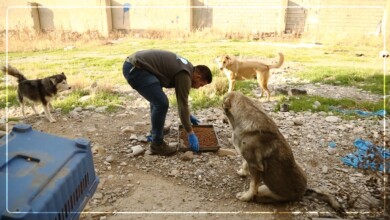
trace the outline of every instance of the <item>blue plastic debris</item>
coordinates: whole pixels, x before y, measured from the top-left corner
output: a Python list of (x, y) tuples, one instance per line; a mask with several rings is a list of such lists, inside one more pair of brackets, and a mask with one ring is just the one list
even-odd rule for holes
[(129, 11), (131, 7), (131, 4), (129, 3), (124, 3), (123, 6), (123, 11), (124, 13)]
[(333, 141), (330, 141), (328, 144), (329, 147), (334, 148), (335, 148), (337, 144)]
[(383, 117), (387, 115), (387, 113), (384, 109), (373, 112), (358, 110), (352, 110), (340, 109), (332, 106), (330, 109), (331, 110), (345, 114), (356, 114), (363, 117), (374, 116), (379, 116)]
[(390, 172), (390, 150), (379, 146), (376, 146), (369, 141), (364, 140), (360, 139), (356, 139), (354, 142), (354, 146), (358, 149), (354, 153), (350, 153), (341, 159), (344, 164), (351, 166), (355, 168), (367, 169), (383, 171)]

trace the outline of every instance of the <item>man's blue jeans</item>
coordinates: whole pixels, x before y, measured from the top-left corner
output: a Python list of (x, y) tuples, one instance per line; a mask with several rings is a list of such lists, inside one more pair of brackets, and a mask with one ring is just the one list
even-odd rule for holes
[(166, 115), (168, 111), (169, 106), (169, 102), (167, 96), (163, 91), (160, 82), (155, 75), (145, 70), (135, 67), (130, 63), (124, 61), (123, 68), (123, 74), (130, 86), (134, 89), (150, 103), (150, 109), (152, 129), (151, 131), (153, 142), (159, 145), (163, 142), (163, 131)]

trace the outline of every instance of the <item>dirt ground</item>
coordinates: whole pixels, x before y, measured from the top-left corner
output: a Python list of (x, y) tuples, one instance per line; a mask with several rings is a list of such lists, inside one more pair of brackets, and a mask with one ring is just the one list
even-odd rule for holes
[[(43, 116), (30, 115), (23, 122), (32, 125), (33, 129), (52, 134), (73, 139), (80, 137), (86, 138), (91, 141), (95, 170), (100, 182), (96, 191), (81, 215), (81, 219), (117, 220), (128, 219), (286, 219), (304, 219), (337, 218), (332, 209), (324, 202), (314, 199), (304, 198), (299, 201), (277, 204), (261, 204), (242, 202), (236, 199), (235, 195), (249, 187), (249, 179), (239, 177), (236, 173), (241, 162), (240, 156), (220, 156), (214, 152), (195, 154), (181, 152), (171, 157), (150, 155), (145, 137), (150, 128), (148, 104), (133, 91), (127, 87), (122, 92), (122, 105), (116, 113), (109, 113), (93, 108), (76, 109), (68, 114), (53, 113), (57, 123), (51, 123)], [(380, 118), (358, 119), (354, 121), (339, 120), (335, 122), (327, 120), (328, 113), (315, 113), (271, 112), (276, 102), (262, 102), (263, 106), (270, 114), (291, 146), (296, 160), (302, 165), (308, 176), (308, 184), (312, 187), (326, 190), (335, 196), (339, 202), (343, 204), (348, 214), (347, 218), (361, 219), (384, 218), (384, 202), (380, 199), (387, 196), (383, 181), (388, 177), (376, 172), (367, 172), (346, 166), (341, 163), (340, 158), (355, 149), (351, 143), (357, 137), (380, 140), (385, 121)], [(214, 126), (221, 148), (234, 150), (230, 141), (231, 130), (221, 108), (216, 107), (193, 112), (205, 124)], [(170, 127), (170, 133), (164, 138), (168, 143), (178, 142), (178, 126), (180, 122), (175, 107), (170, 107), (166, 122)], [(329, 155), (326, 151), (326, 140), (339, 139), (337, 155)], [(306, 86), (301, 88), (309, 88), (311, 92), (321, 94), (321, 89), (343, 92), (343, 88), (331, 88), (323, 86)], [(133, 146), (140, 146), (146, 151), (134, 157)], [(20, 109), (10, 109), (10, 114), (14, 117), (20, 116)], [(345, 94), (355, 94), (349, 88)], [(364, 97), (363, 93), (355, 96)], [(276, 74), (273, 80), (278, 81)]]
[[(199, 157), (199, 162), (184, 161), (180, 159), (181, 152), (172, 157), (165, 157), (145, 154), (133, 157), (124, 151), (130, 145), (129, 134), (122, 134), (121, 129), (141, 119), (144, 114), (144, 109), (140, 108), (135, 114), (129, 114), (123, 118), (120, 112), (114, 115), (93, 113), (90, 117), (84, 117), (80, 119), (73, 119), (69, 117), (56, 115), (57, 123), (50, 123), (43, 117), (32, 116), (25, 121), (33, 125), (33, 129), (52, 134), (73, 139), (79, 137), (88, 138), (91, 142), (93, 150), (104, 148), (102, 155), (94, 151), (94, 162), (100, 181), (97, 191), (85, 209), (81, 219), (160, 219), (208, 219), (212, 218), (235, 219), (239, 216), (242, 219), (251, 219), (256, 215), (260, 215), (265, 219), (289, 219), (293, 215), (289, 213), (288, 204), (278, 205), (262, 205), (240, 202), (235, 199), (235, 192), (227, 192), (223, 195), (219, 195), (219, 192), (210, 192), (220, 182), (212, 182), (205, 186), (184, 182), (180, 179), (168, 174), (178, 166), (183, 170), (187, 169), (190, 172), (196, 171), (197, 167), (206, 167), (203, 172), (207, 172), (207, 160), (223, 160), (226, 164), (220, 167), (224, 173), (216, 174), (222, 178), (229, 176), (240, 183), (237, 187), (237, 192), (247, 187), (248, 181), (239, 177), (235, 173), (240, 161), (235, 157), (220, 157), (215, 153), (209, 152), (193, 156), (195, 161)], [(149, 125), (140, 123), (136, 128), (136, 132), (140, 137), (147, 133)], [(115, 160), (108, 164), (106, 160), (109, 155), (114, 155)], [(168, 136), (174, 140), (178, 134), (173, 131)], [(141, 142), (144, 148), (148, 149), (148, 143)], [(286, 212), (278, 215), (273, 212)]]

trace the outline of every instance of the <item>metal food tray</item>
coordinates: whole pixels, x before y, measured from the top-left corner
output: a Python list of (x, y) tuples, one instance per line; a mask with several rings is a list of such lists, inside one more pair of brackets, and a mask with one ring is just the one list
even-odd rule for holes
[[(192, 127), (194, 131), (198, 138), (201, 152), (206, 151), (218, 151), (220, 147), (219, 140), (213, 125), (193, 125)], [(178, 150), (183, 152), (191, 150), (188, 145), (188, 141), (186, 132), (183, 126), (179, 124), (178, 135), (178, 140), (179, 146)], [(204, 135), (199, 134), (200, 129), (205, 129), (211, 133), (210, 138), (214, 140), (210, 141), (215, 143), (204, 143), (208, 140), (206, 140)], [(185, 138), (181, 138), (182, 135), (185, 135)]]

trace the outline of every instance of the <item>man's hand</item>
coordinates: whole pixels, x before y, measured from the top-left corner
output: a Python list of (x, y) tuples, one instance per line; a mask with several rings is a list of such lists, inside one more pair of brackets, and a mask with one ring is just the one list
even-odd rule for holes
[(191, 150), (195, 152), (199, 152), (199, 142), (197, 136), (196, 137), (195, 133), (191, 133), (189, 134), (188, 135), (188, 140), (190, 147)]
[(191, 115), (190, 116), (190, 120), (193, 125), (197, 125), (200, 123), (200, 119), (199, 121), (195, 116)]

